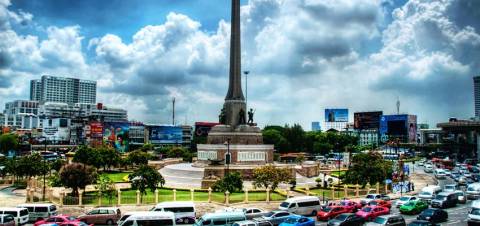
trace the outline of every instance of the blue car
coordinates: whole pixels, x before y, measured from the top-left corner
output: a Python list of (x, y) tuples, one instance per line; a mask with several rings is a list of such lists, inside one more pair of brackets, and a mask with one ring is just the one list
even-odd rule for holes
[(279, 225), (281, 226), (315, 226), (315, 221), (312, 219), (307, 217), (301, 216), (293, 215), (289, 217), (284, 221), (284, 222)]

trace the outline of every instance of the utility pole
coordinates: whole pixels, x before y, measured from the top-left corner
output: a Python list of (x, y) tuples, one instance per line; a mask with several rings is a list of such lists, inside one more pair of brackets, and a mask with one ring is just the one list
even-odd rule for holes
[(172, 101), (172, 124), (175, 125), (175, 100), (176, 102), (175, 98), (175, 96)]

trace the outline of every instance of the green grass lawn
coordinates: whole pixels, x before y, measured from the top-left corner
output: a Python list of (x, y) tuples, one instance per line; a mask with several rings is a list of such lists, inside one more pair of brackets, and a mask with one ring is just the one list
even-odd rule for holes
[[(136, 204), (136, 190), (123, 190), (121, 194), (121, 204)], [(163, 188), (159, 190), (158, 202), (169, 201), (173, 201), (173, 190)], [(83, 204), (88, 205), (98, 205), (98, 196), (96, 192), (91, 192), (83, 195)], [(249, 201), (266, 201), (266, 191), (251, 191), (248, 193)], [(189, 190), (176, 190), (176, 201), (191, 201), (191, 194)], [(200, 201), (204, 202), (208, 201), (208, 192), (203, 190), (194, 191), (194, 201)], [(142, 204), (155, 204), (155, 192), (148, 191), (146, 195), (143, 196)], [(242, 193), (236, 193), (230, 194), (230, 203), (234, 203), (243, 202), (245, 199), (245, 193), (241, 192)], [(105, 194), (102, 198), (102, 205), (113, 205), (117, 204), (117, 194), (115, 194), (111, 197), (107, 197)], [(225, 194), (218, 192), (212, 192), (212, 202), (225, 203)], [(275, 192), (270, 194), (271, 196), (271, 201), (278, 201), (285, 200), (286, 197), (278, 193)], [(65, 200), (65, 205), (74, 205), (78, 204), (78, 198), (67, 197)]]
[(340, 176), (338, 175), (343, 176), (345, 175), (347, 171), (333, 171), (335, 172), (331, 172), (330, 176), (335, 177), (339, 178), (338, 177)]
[(109, 173), (101, 173), (101, 175), (105, 175), (109, 178), (115, 183), (127, 182), (129, 181), (124, 181), (124, 177), (129, 175), (131, 173), (129, 172), (111, 172)]
[[(320, 197), (325, 196), (325, 198), (331, 199), (332, 197), (332, 190), (330, 189), (313, 189), (311, 190), (310, 191), (311, 195), (319, 196)], [(335, 190), (335, 196), (336, 200), (339, 196), (342, 198), (343, 198), (345, 193), (344, 193), (343, 189), (341, 190)]]

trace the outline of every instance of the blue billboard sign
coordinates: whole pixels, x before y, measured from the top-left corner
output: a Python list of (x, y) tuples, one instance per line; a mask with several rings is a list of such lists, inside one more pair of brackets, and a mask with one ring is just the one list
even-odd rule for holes
[(182, 142), (183, 134), (182, 129), (181, 127), (173, 126), (153, 126), (149, 128), (149, 139), (152, 144), (181, 144)]
[(348, 109), (325, 109), (325, 122), (348, 122)]

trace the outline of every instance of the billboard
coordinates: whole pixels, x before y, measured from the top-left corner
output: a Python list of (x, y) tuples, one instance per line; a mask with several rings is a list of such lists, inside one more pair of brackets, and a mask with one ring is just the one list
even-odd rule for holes
[(378, 130), (380, 126), (380, 118), (383, 114), (383, 112), (381, 111), (375, 111), (373, 112), (358, 112), (354, 113), (354, 129), (363, 130), (373, 129), (377, 129)]
[(215, 126), (220, 124), (221, 123), (207, 122), (196, 122), (195, 125), (195, 136), (198, 137), (207, 137), (209, 132), (210, 132), (211, 128)]
[(409, 143), (417, 143), (417, 116), (415, 115), (409, 115), (408, 118), (408, 139)]
[(105, 144), (116, 149), (117, 151), (122, 152), (122, 153), (127, 151), (129, 146), (129, 124), (125, 122), (119, 122), (115, 123), (105, 123), (104, 127), (103, 128), (103, 139)]
[(382, 115), (380, 118), (380, 133), (384, 142), (390, 138), (398, 138), (404, 142), (408, 142), (415, 143), (417, 142), (417, 115)]
[(94, 138), (102, 138), (103, 134), (103, 124), (99, 122), (91, 122), (89, 126), (90, 126), (89, 135), (89, 137)]
[(182, 144), (183, 133), (181, 127), (174, 126), (170, 126), (166, 125), (167, 126), (153, 126), (149, 127), (149, 139), (152, 144)]
[(325, 122), (348, 122), (348, 109), (325, 109)]

